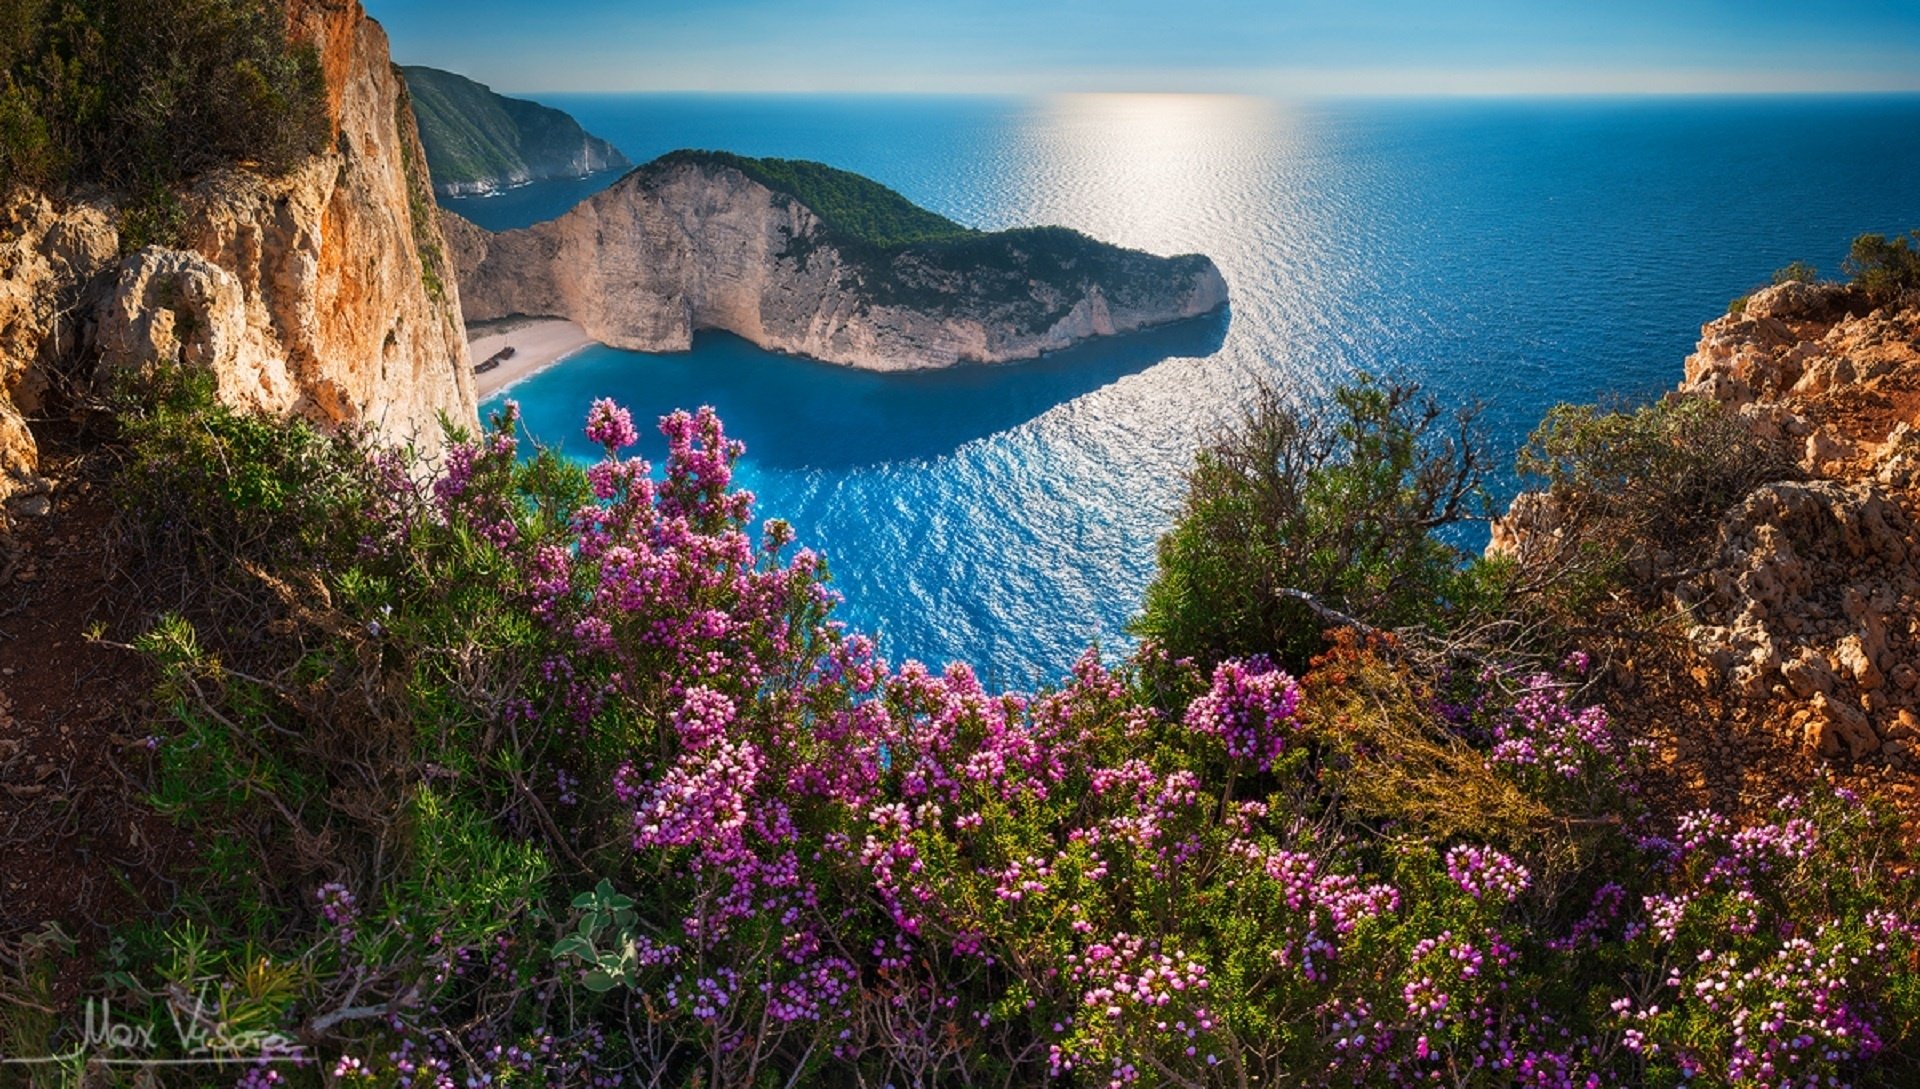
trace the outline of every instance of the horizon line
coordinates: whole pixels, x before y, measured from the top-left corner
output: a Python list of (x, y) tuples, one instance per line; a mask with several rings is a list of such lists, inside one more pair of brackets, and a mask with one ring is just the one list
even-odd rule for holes
[[(1240, 99), (1280, 102), (1374, 100), (1383, 101), (1445, 100), (1625, 100), (1684, 99), (1920, 98), (1920, 88), (1758, 89), (1550, 90), (1438, 90), (1290, 92), (1242, 90), (1186, 90), (1152, 89), (947, 90), (850, 88), (795, 88), (721, 89), (698, 87), (644, 87), (613, 89), (506, 89), (474, 79), (496, 94), (511, 96), (565, 95), (588, 96), (667, 95), (713, 97), (816, 97), (1036, 99), (1072, 97), (1178, 97)], [(435, 67), (430, 65), (402, 65), (406, 67)]]

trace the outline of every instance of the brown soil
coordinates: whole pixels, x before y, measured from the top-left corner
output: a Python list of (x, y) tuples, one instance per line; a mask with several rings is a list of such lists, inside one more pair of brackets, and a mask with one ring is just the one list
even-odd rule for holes
[(85, 948), (95, 945), (113, 923), (161, 909), (173, 899), (162, 865), (184, 845), (180, 832), (144, 804), (140, 778), (146, 751), (138, 724), (150, 684), (147, 669), (133, 652), (88, 637), (95, 628), (120, 641), (139, 618), (133, 595), (117, 575), (115, 518), (99, 463), (75, 456), (55, 435), (43, 470), (59, 482), (49, 516), (19, 519), (0, 539), (0, 944), (54, 923)]

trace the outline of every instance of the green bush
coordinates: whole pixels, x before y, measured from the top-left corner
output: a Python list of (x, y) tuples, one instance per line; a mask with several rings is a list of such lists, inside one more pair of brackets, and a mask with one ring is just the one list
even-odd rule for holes
[(1916, 249), (1916, 243), (1920, 243), (1920, 230), (1903, 237), (1897, 236), (1891, 238), (1878, 234), (1862, 234), (1854, 239), (1843, 267), (1855, 284), (1862, 288), (1877, 302), (1888, 301), (1906, 291), (1920, 288), (1920, 249)]
[(1796, 260), (1774, 272), (1771, 282), (1776, 285), (1792, 282), (1812, 283), (1818, 281), (1818, 271), (1812, 264), (1800, 260)]
[(1576, 610), (1605, 587), (1619, 584), (1631, 561), (1640, 560), (1642, 577), (1689, 562), (1728, 509), (1759, 484), (1798, 476), (1795, 460), (1783, 441), (1759, 437), (1738, 417), (1711, 399), (1675, 395), (1629, 412), (1606, 412), (1590, 405), (1559, 404), (1550, 410), (1516, 460), (1520, 473), (1544, 486), (1553, 532), (1535, 534), (1526, 542), (1526, 581), (1567, 594), (1563, 606)]
[(815, 162), (769, 158), (750, 158), (725, 152), (686, 150), (663, 156), (655, 165), (666, 166), (684, 162), (732, 167), (775, 192), (790, 194), (818, 215), (828, 226), (854, 241), (882, 249), (921, 243), (964, 239), (979, 233), (914, 204), (899, 193), (862, 176)]
[[(358, 462), (357, 442), (351, 435), (329, 436), (303, 421), (282, 422), (226, 409), (216, 404), (212, 376), (203, 372), (165, 370), (140, 392), (121, 392), (119, 420), (131, 454), (119, 478), (122, 506), (147, 550), (174, 549), (198, 562), (292, 563), (331, 562), (342, 548), (334, 524), (355, 525), (366, 494), (351, 467)], [(149, 399), (151, 408), (135, 409), (135, 397)], [(204, 466), (221, 466), (222, 473), (202, 472)]]
[(1320, 649), (1332, 610), (1374, 627), (1438, 626), (1473, 604), (1476, 579), (1461, 567), (1465, 557), (1433, 534), (1483, 511), (1482, 462), (1471, 412), (1449, 415), (1413, 387), (1364, 379), (1336, 391), (1322, 418), (1296, 409), (1267, 387), (1239, 425), (1199, 453), (1178, 522), (1159, 544), (1159, 570), (1133, 629), (1174, 655), (1209, 662), (1240, 654), (1272, 654), (1297, 667)]
[(18, 184), (53, 187), (69, 183), (144, 190), (174, 186), (216, 165), (253, 164), (270, 171), (287, 169), (324, 147), (330, 133), (318, 55), (314, 49), (289, 43), (286, 6), (278, 0), (0, 0), (0, 157), (0, 191)]

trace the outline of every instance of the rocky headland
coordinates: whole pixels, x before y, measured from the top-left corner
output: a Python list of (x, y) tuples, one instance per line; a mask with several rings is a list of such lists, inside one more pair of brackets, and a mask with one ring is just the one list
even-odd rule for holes
[(518, 315), (567, 318), (608, 346), (645, 351), (685, 350), (697, 330), (729, 331), (767, 349), (874, 370), (901, 370), (1028, 359), (1094, 337), (1124, 333), (1212, 312), (1227, 303), (1227, 285), (1205, 256), (1161, 257), (1109, 245), (1060, 227), (978, 233), (919, 208), (874, 182), (817, 164), (748, 159), (712, 152), (677, 152), (645, 165), (553, 222), (495, 234), (443, 212), (468, 320), (480, 321)]
[[(1920, 764), (1920, 480), (1920, 294), (1877, 300), (1859, 286), (1833, 283), (1789, 282), (1758, 291), (1733, 311), (1705, 325), (1677, 392), (1714, 400), (1733, 412), (1754, 436), (1777, 443), (1797, 465), (1789, 478), (1763, 483), (1726, 511), (1702, 554), (1667, 558), (1672, 577), (1667, 599), (1683, 618), (1685, 637), (1702, 664), (1697, 671), (1736, 721), (1831, 759), (1872, 759), (1902, 770)], [(1496, 550), (1522, 552), (1531, 534), (1554, 532), (1552, 507), (1538, 493), (1521, 497), (1494, 535)]]
[(17, 512), (42, 510), (52, 483), (38, 474), (38, 452), (26, 418), (69, 408), (109, 382), (117, 370), (165, 360), (211, 371), (223, 402), (279, 415), (299, 413), (329, 425), (364, 424), (431, 449), (439, 444), (439, 417), (472, 422), (476, 404), (456, 281), (441, 235), (405, 84), (389, 60), (386, 35), (356, 1), (298, 0), (289, 6), (292, 35), (318, 50), (333, 136), (327, 150), (279, 176), (233, 167), (212, 172), (180, 197), (180, 222), (166, 245), (131, 246), (122, 207), (111, 198), (58, 200), (35, 192), (17, 192), (0, 209), (0, 498)]
[(1772, 719), (1829, 757), (1882, 755), (1897, 766), (1909, 763), (1920, 736), (1920, 469), (1920, 299), (1910, 295), (1876, 306), (1862, 290), (1846, 285), (1790, 282), (1755, 293), (1741, 309), (1706, 325), (1696, 352), (1687, 360), (1682, 391), (1711, 397), (1737, 411), (1756, 433), (1792, 442), (1806, 479), (1760, 487), (1723, 519), (1716, 550), (1676, 596), (1699, 620), (1690, 634), (1697, 647), (1722, 669), (1741, 698), (1772, 709)]
[(541, 180), (583, 176), (633, 165), (614, 145), (585, 131), (569, 114), (535, 102), (499, 95), (486, 86), (457, 74), (423, 66), (401, 67), (411, 93), (413, 111), (420, 132), (435, 190), (446, 196), (483, 195)]

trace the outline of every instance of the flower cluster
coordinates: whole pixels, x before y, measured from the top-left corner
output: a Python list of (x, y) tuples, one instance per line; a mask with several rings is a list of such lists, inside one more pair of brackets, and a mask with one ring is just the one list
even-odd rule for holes
[(1214, 671), (1210, 692), (1190, 704), (1184, 721), (1190, 729), (1221, 739), (1232, 759), (1249, 763), (1263, 772), (1270, 770), (1300, 726), (1296, 716), (1302, 694), (1294, 679), (1263, 658), (1224, 661)]
[(1654, 993), (1613, 1003), (1624, 1044), (1656, 1065), (1669, 1066), (1688, 1078), (1707, 1074), (1732, 1084), (1804, 1087), (1835, 1084), (1846, 1071), (1863, 1068), (1884, 1050), (1878, 1001), (1879, 983), (1915, 954), (1914, 928), (1897, 914), (1878, 907), (1856, 915), (1834, 914), (1827, 904), (1873, 901), (1874, 868), (1847, 858), (1847, 844), (1871, 842), (1873, 817), (1840, 791), (1809, 798), (1788, 796), (1773, 806), (1782, 819), (1743, 826), (1717, 813), (1699, 810), (1680, 819), (1673, 838), (1653, 845), (1671, 878), (1643, 899), (1647, 924), (1637, 943), (1669, 966)]
[(1514, 767), (1537, 768), (1565, 780), (1617, 772), (1625, 746), (1612, 729), (1606, 710), (1600, 706), (1574, 707), (1569, 701), (1566, 689), (1549, 674), (1527, 676), (1517, 697), (1495, 723), (1490, 758), (1494, 763)]
[(322, 918), (331, 930), (335, 943), (343, 947), (351, 944), (356, 934), (354, 924), (357, 917), (357, 911), (353, 894), (345, 885), (337, 882), (330, 882), (320, 887), (315, 894)]
[(617, 405), (610, 399), (600, 399), (595, 401), (591, 407), (586, 427), (586, 436), (592, 441), (604, 447), (611, 458), (619, 451), (638, 442), (639, 438), (630, 414), (626, 409)]
[(1531, 876), (1527, 868), (1500, 851), (1478, 846), (1462, 845), (1450, 849), (1445, 856), (1445, 866), (1449, 878), (1477, 901), (1492, 897), (1510, 903), (1529, 887)]

